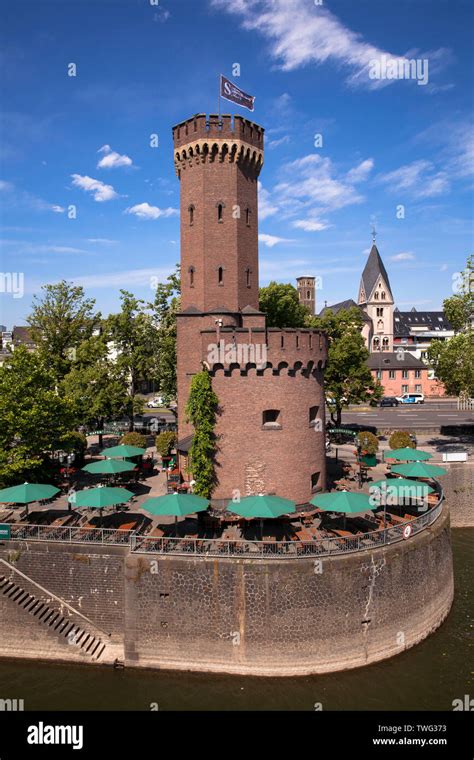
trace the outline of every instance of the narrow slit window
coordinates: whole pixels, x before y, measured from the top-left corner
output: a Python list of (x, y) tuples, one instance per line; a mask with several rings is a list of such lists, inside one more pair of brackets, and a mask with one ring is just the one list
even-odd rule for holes
[(189, 223), (191, 227), (194, 223), (194, 206), (190, 205), (188, 210), (189, 214)]
[(218, 270), (218, 284), (221, 285), (223, 284), (223, 267), (219, 267)]
[(251, 272), (250, 268), (247, 268), (246, 271), (246, 285), (249, 289), (251, 285), (250, 277), (251, 273)]
[(217, 208), (218, 214), (218, 221), (221, 222), (223, 221), (223, 204), (218, 204)]
[(249, 208), (247, 208), (246, 211), (246, 225), (249, 226), (250, 226), (250, 213), (251, 213)]
[(190, 267), (189, 272), (189, 283), (190, 287), (194, 287), (194, 275), (195, 271), (194, 267)]

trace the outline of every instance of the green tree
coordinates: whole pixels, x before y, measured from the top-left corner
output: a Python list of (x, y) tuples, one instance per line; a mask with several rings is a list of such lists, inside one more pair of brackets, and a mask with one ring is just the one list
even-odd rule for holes
[(391, 435), (389, 441), (390, 450), (394, 450), (402, 448), (415, 448), (415, 444), (407, 431), (394, 431)]
[[(124, 373), (120, 371), (111, 357), (106, 335), (101, 334), (93, 336), (83, 341), (77, 350), (75, 360), (70, 371), (65, 377), (63, 383), (64, 392), (71, 399), (74, 404), (78, 421), (83, 425), (102, 429), (106, 420), (119, 415), (126, 410), (128, 401), (128, 384)], [(102, 435), (99, 435), (99, 446), (103, 445)]]
[(368, 431), (361, 431), (357, 434), (357, 438), (363, 454), (371, 455), (375, 455), (377, 453), (379, 446), (379, 440), (376, 435)]
[(129, 432), (124, 434), (120, 440), (120, 444), (124, 444), (137, 447), (146, 449), (147, 445), (147, 440), (145, 436), (137, 432)]
[(111, 347), (115, 355), (113, 359), (117, 371), (126, 385), (125, 413), (129, 419), (129, 428), (132, 432), (134, 428), (134, 414), (143, 409), (143, 401), (139, 393), (139, 380), (154, 378), (156, 369), (156, 355), (159, 349), (157, 332), (152, 316), (147, 309), (145, 302), (136, 298), (129, 292), (121, 289), (121, 309), (119, 313), (110, 315), (106, 321), (105, 328), (112, 344)]
[(73, 429), (75, 421), (73, 406), (69, 400), (55, 390), (56, 375), (53, 369), (46, 364), (45, 357), (38, 352), (30, 353), (20, 345), (0, 368), (0, 482), (2, 486), (19, 483), (26, 480), (36, 481), (45, 472), (50, 453), (57, 448), (61, 448), (64, 436)]
[(311, 327), (325, 331), (328, 336), (328, 363), (325, 372), (325, 386), (326, 394), (332, 402), (329, 406), (331, 419), (337, 426), (341, 426), (342, 411), (345, 406), (380, 399), (383, 393), (382, 386), (373, 377), (367, 365), (369, 354), (361, 333), (362, 325), (362, 318), (360, 310), (356, 307), (338, 312), (327, 311), (323, 316), (313, 317), (308, 321)]
[(214, 458), (215, 450), (215, 436), (214, 431), (218, 406), (218, 399), (213, 390), (211, 379), (207, 371), (201, 371), (194, 376), (191, 382), (189, 398), (186, 407), (186, 417), (192, 424), (194, 428), (194, 434), (190, 452), (190, 467), (195, 481), (194, 492), (205, 498), (210, 498), (215, 482)]
[(175, 446), (177, 441), (177, 437), (175, 433), (171, 431), (165, 431), (156, 437), (155, 445), (158, 452), (161, 456), (169, 456)]
[(428, 360), (434, 370), (436, 377), (443, 383), (448, 394), (463, 397), (474, 397), (474, 333), (472, 323), (474, 312), (474, 268), (470, 257), (465, 268), (458, 278), (458, 293), (444, 300), (443, 307), (446, 315), (456, 334), (447, 341), (433, 340), (428, 351)]
[(279, 283), (272, 281), (268, 286), (260, 288), (259, 293), (259, 309), (267, 315), (267, 327), (286, 327), (295, 328), (304, 326), (310, 314), (309, 310), (304, 305), (300, 303), (298, 293), (295, 287), (290, 284)]
[(177, 397), (176, 365), (177, 359), (176, 351), (177, 329), (177, 315), (180, 309), (180, 296), (181, 288), (180, 269), (178, 264), (175, 270), (168, 278), (166, 283), (159, 283), (156, 289), (154, 303), (150, 304), (157, 333), (157, 347), (155, 376), (158, 389), (166, 403)]
[(83, 287), (64, 281), (58, 283), (46, 285), (42, 287), (43, 294), (41, 298), (33, 297), (32, 311), (27, 321), (30, 327), (31, 335), (37, 345), (38, 349), (45, 359), (47, 366), (53, 369), (57, 379), (61, 380), (68, 372), (74, 359), (75, 351), (82, 341), (90, 337), (100, 321), (100, 315), (94, 312), (95, 300), (85, 298)]

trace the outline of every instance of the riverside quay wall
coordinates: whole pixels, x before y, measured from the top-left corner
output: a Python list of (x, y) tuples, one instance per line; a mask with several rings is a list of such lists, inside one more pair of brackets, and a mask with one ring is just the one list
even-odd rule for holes
[[(448, 507), (444, 504), (436, 521), (409, 539), (363, 551), (318, 558), (266, 559), (191, 557), (131, 552), (128, 546), (111, 547), (27, 541), (6, 541), (0, 544), (0, 584), (12, 583), (10, 592), (0, 592), (0, 656), (106, 664), (119, 660), (127, 666), (274, 676), (290, 676), (333, 671), (361, 666), (396, 655), (424, 639), (442, 623), (452, 606), (453, 576)], [(46, 606), (43, 621), (22, 606), (22, 590)], [(63, 625), (48, 625), (48, 619), (74, 623), (71, 633), (64, 635)], [(91, 637), (92, 645), (80, 646)]]

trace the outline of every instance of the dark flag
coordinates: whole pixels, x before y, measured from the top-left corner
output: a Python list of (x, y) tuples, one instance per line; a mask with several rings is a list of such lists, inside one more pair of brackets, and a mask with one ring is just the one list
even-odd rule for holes
[(254, 105), (255, 97), (244, 92), (232, 82), (222, 75), (220, 76), (220, 95), (225, 99), (233, 102), (240, 106), (252, 111), (254, 110)]

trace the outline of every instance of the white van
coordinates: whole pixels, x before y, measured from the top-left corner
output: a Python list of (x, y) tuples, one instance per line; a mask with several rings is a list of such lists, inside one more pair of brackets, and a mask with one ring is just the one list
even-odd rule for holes
[(415, 404), (424, 403), (424, 394), (419, 392), (412, 393), (404, 393), (399, 397), (396, 398), (400, 403), (405, 404)]

